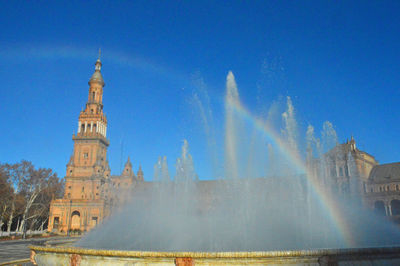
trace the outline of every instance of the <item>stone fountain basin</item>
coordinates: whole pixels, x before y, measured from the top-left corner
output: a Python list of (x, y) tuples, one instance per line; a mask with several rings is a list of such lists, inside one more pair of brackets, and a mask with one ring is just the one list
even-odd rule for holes
[(286, 265), (392, 265), (400, 265), (400, 247), (367, 248), (355, 249), (331, 249), (309, 250), (285, 251), (249, 252), (162, 252), (107, 250), (86, 249), (75, 247), (56, 247), (30, 246), (31, 252), (31, 261), (36, 265), (68, 265), (75, 266), (98, 265), (176, 265), (180, 266), (199, 265), (269, 265), (273, 264)]

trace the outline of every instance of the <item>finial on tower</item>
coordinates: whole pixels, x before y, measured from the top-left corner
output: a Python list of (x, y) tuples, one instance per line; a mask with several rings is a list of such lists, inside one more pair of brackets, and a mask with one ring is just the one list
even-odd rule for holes
[(99, 48), (99, 53), (98, 58), (95, 64), (95, 71), (100, 71), (101, 69), (102, 64), (100, 59), (101, 55), (101, 48)]
[(137, 174), (137, 180), (140, 181), (144, 181), (144, 175), (142, 169), (141, 164), (139, 164), (139, 168)]
[(356, 143), (354, 139), (353, 135), (352, 133), (350, 143), (351, 147), (350, 145), (352, 151), (355, 151), (356, 149)]
[(132, 167), (132, 164), (130, 160), (130, 159), (129, 155), (126, 163), (125, 166), (125, 167), (129, 166)]
[(95, 71), (90, 80), (89, 81), (89, 86), (91, 82), (97, 82), (101, 84), (104, 87), (105, 84), (103, 78), (101, 74), (101, 68), (102, 64), (100, 59), (101, 57), (101, 50), (99, 47), (99, 53), (98, 58), (95, 64)]

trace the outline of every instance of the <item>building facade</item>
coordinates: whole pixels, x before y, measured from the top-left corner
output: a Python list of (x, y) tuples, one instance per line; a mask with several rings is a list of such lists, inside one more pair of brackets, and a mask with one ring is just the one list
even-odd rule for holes
[(72, 136), (74, 144), (73, 152), (67, 165), (65, 180), (65, 190), (63, 199), (56, 199), (51, 202), (49, 218), (48, 231), (63, 233), (74, 231), (84, 232), (93, 228), (112, 212), (116, 208), (122, 204), (124, 199), (124, 194), (128, 192), (137, 182), (143, 181), (143, 173), (140, 166), (136, 176), (132, 168), (132, 164), (129, 158), (120, 176), (111, 176), (111, 170), (107, 158), (107, 149), (110, 143), (107, 137), (107, 119), (103, 111), (103, 91), (105, 84), (101, 72), (101, 68), (102, 64), (99, 57), (95, 64), (95, 71), (89, 81), (89, 86), (88, 99), (85, 107), (79, 116), (77, 133)]
[(387, 216), (395, 222), (400, 224), (400, 161), (395, 163), (389, 163), (375, 166), (371, 172), (368, 180), (365, 185), (364, 202), (370, 208), (375, 210), (379, 215)]
[(349, 195), (361, 200), (364, 206), (374, 211), (379, 215), (386, 216), (395, 223), (400, 224), (400, 162), (384, 164), (379, 164), (372, 155), (358, 149), (353, 136), (350, 141), (338, 145), (333, 149), (324, 155), (324, 161), (326, 174), (332, 182), (331, 185), (337, 192), (345, 197)]

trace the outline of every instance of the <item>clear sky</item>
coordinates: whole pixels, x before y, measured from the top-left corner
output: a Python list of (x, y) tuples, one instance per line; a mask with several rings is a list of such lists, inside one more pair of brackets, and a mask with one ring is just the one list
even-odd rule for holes
[(72, 134), (76, 130), (79, 113), (86, 103), (88, 90), (87, 82), (92, 74), (99, 46), (102, 50), (103, 76), (106, 83), (104, 94), (104, 107), (109, 123), (107, 134), (111, 142), (108, 155), (113, 174), (119, 174), (121, 164), (130, 155), (135, 171), (141, 163), (147, 180), (152, 178), (153, 166), (159, 155), (167, 155), (171, 171), (179, 154), (183, 139), (188, 139), (196, 169), (201, 178), (209, 178), (212, 174), (205, 150), (206, 143), (201, 123), (191, 100), (201, 80), (211, 99), (216, 124), (223, 128), (223, 101), (226, 75), (230, 69), (235, 75), (243, 105), (256, 114), (260, 114), (274, 102), (291, 95), (302, 135), (309, 123), (320, 132), (323, 121), (328, 120), (333, 122), (341, 143), (354, 134), (359, 148), (373, 155), (382, 163), (400, 161), (400, 74), (400, 1), (108, 1), (0, 1), (0, 162), (15, 162), (25, 158), (38, 166), (52, 168), (61, 176), (65, 176), (65, 166), (73, 149)]

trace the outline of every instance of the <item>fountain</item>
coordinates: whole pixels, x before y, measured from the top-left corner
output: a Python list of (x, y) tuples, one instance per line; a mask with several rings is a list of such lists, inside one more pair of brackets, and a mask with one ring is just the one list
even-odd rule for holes
[(206, 265), (291, 264), (323, 265), (375, 263), (374, 264), (400, 264), (400, 232), (390, 223), (363, 208), (355, 198), (358, 184), (351, 182), (352, 197), (341, 197), (332, 187), (332, 181), (327, 176), (323, 159), (316, 168), (311, 162), (317, 157), (322, 158), (323, 154), (337, 143), (337, 136), (331, 123), (326, 121), (321, 139), (316, 137), (312, 125), (307, 128), (306, 152), (302, 155), (294, 108), (288, 96), (286, 109), (282, 115), (283, 127), (280, 133), (274, 130), (271, 123), (255, 117), (241, 104), (237, 87), (233, 74), (229, 72), (227, 79), (225, 106), (225, 145), (224, 172), (224, 179), (198, 181), (187, 140), (183, 143), (182, 156), (176, 160), (176, 175), (172, 181), (168, 172), (167, 159), (160, 157), (154, 167), (154, 183), (143, 182), (135, 184), (127, 204), (102, 224), (87, 234), (72, 247), (31, 247), (34, 261), (40, 265), (100, 265), (109, 263), (115, 265)]

